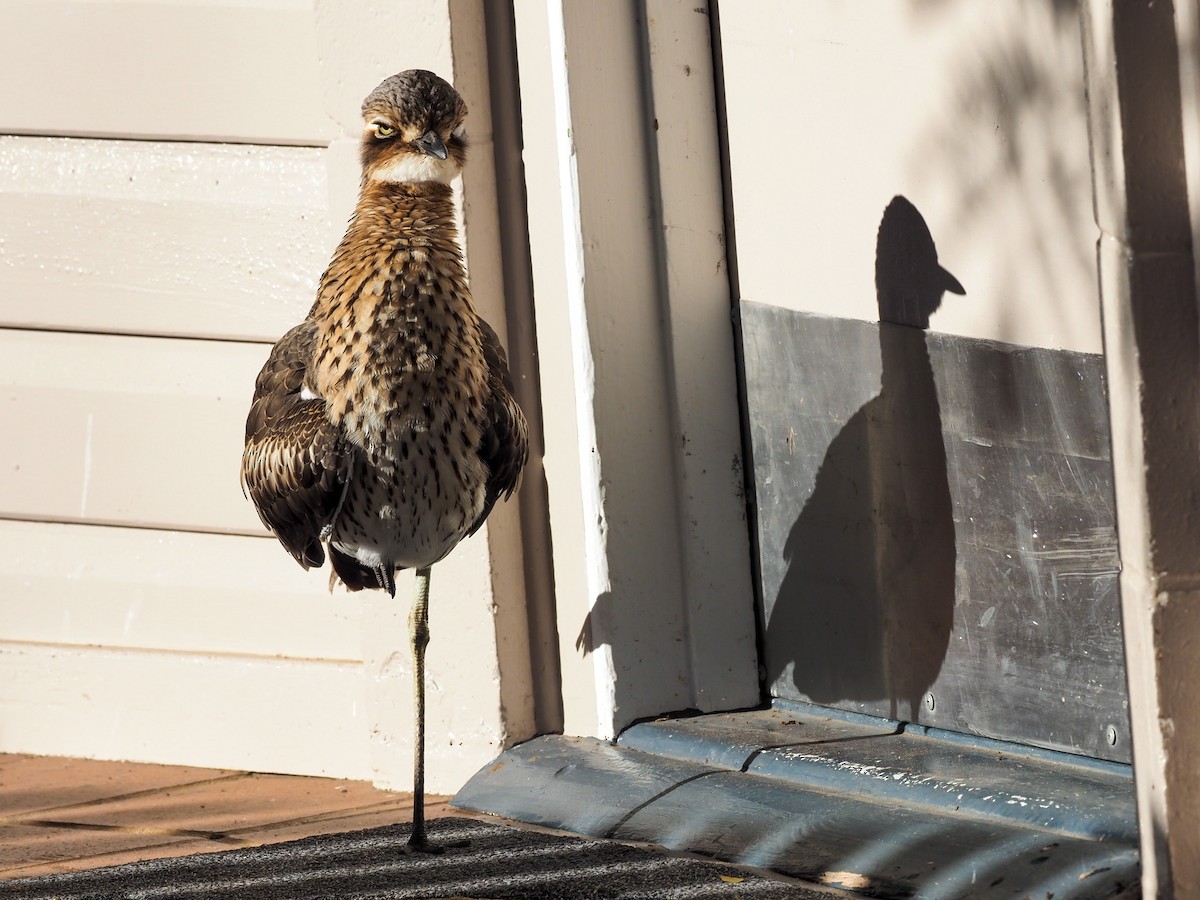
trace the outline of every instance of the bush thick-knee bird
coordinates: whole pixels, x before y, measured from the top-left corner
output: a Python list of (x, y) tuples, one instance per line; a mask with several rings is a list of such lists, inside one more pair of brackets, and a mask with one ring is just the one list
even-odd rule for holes
[(410, 846), (426, 847), (423, 810), (424, 652), (429, 636), (427, 610), (430, 567), (480, 527), (497, 500), (512, 495), (527, 457), (527, 423), (513, 396), (505, 353), (494, 330), (477, 314), (467, 282), (450, 183), (465, 164), (465, 102), (450, 84), (427, 70), (407, 70), (385, 80), (364, 99), (361, 192), (348, 228), (320, 281), (317, 298), (306, 318), (277, 341), (258, 377), (247, 422), (241, 479), (263, 522), (303, 567), (320, 567), (329, 555), (332, 585), (340, 579), (350, 591), (377, 587), (395, 596), (395, 571), (415, 568), (418, 582), (409, 622), (414, 665), (416, 712), (414, 811)]

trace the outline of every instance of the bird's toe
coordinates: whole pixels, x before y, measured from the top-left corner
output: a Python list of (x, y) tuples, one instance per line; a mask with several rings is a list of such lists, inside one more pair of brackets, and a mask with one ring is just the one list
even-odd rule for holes
[(401, 848), (403, 853), (407, 855), (422, 853), (434, 855), (444, 854), (446, 846), (429, 841), (427, 837), (413, 835)]

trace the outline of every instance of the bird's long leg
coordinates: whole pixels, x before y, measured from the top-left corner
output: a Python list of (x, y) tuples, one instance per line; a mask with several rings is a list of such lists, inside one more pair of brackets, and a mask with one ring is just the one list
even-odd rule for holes
[(414, 664), (414, 718), (415, 722), (414, 745), (414, 773), (412, 827), (408, 845), (411, 849), (428, 851), (436, 849), (427, 841), (424, 814), (424, 731), (425, 709), (425, 651), (429, 641), (428, 606), (430, 566), (416, 569), (416, 591), (409, 617), (410, 643)]

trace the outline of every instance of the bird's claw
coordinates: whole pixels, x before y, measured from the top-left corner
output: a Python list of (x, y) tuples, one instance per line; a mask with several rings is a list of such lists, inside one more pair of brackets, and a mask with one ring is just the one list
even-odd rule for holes
[(413, 835), (402, 847), (402, 852), (408, 855), (419, 853), (426, 853), (432, 855), (438, 855), (445, 852), (446, 847), (442, 845), (430, 842), (426, 837)]

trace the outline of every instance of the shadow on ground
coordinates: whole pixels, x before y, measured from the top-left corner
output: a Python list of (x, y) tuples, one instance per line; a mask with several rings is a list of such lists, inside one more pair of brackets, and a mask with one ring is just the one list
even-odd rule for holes
[(829, 898), (831, 894), (765, 878), (738, 868), (609, 841), (598, 841), (532, 831), (503, 824), (460, 818), (439, 818), (427, 823), (431, 839), (447, 848), (439, 855), (403, 853), (407, 825), (315, 837), (283, 844), (139, 863), (75, 873), (19, 880), (0, 884), (0, 897), (76, 899), (82, 898), (235, 897), (244, 900), (264, 898), (507, 898), (684, 898)]

